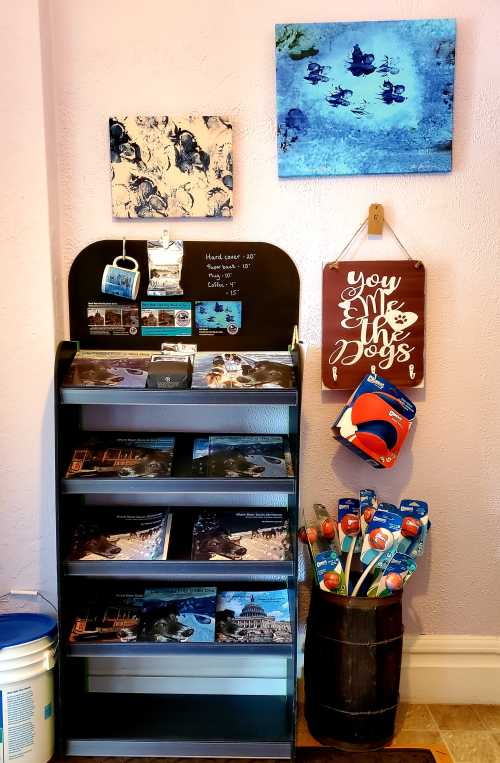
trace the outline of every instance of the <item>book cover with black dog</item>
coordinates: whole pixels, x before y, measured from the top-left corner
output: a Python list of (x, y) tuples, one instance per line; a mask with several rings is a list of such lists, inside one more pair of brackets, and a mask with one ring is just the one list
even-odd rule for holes
[(153, 353), (152, 351), (86, 350), (80, 350), (75, 355), (63, 383), (64, 387), (96, 387), (145, 388), (148, 375), (148, 369)]
[(216, 388), (220, 389), (233, 388), (292, 388), (296, 385), (292, 358), (290, 353), (286, 351), (256, 351), (254, 352), (198, 352), (195, 358), (192, 383), (192, 388)]
[(215, 638), (216, 587), (186, 587), (182, 588), (167, 588), (145, 589), (139, 636), (139, 639), (145, 641), (182, 643), (187, 642), (213, 642)]
[(88, 507), (79, 514), (79, 520), (74, 529), (68, 556), (69, 561), (82, 560), (86, 561), (93, 560), (165, 560), (167, 556), (172, 518), (172, 514), (165, 511), (142, 510), (138, 511), (130, 508), (94, 508)]
[(287, 437), (283, 436), (267, 435), (254, 436), (250, 435), (212, 435), (204, 437), (196, 438), (193, 447), (193, 476), (213, 477), (284, 478), (293, 476), (292, 460)]
[(283, 511), (243, 510), (239, 511), (205, 511), (198, 516), (193, 527), (192, 551), (191, 560), (232, 560), (236, 561), (257, 560), (286, 560), (291, 558), (288, 523)]

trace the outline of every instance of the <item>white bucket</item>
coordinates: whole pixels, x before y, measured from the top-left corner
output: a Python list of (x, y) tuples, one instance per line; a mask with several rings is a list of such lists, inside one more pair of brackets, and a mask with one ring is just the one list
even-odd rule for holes
[[(0, 763), (48, 763), (54, 753), (54, 701), (53, 670), (57, 650), (54, 620), (44, 615), (24, 614), (0, 615)], [(40, 636), (31, 640), (24, 640), (28, 634)]]

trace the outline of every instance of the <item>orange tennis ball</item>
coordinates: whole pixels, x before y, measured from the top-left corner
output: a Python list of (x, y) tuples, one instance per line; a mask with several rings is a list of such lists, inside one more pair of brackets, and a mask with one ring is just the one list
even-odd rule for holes
[(335, 537), (335, 522), (330, 518), (326, 518), (328, 519), (323, 520), (321, 528), (323, 536), (327, 539), (331, 539)]
[(326, 588), (332, 591), (336, 590), (339, 586), (341, 581), (340, 576), (337, 572), (331, 571), (330, 572), (326, 572), (323, 578), (323, 582)]
[(388, 590), (394, 591), (401, 590), (403, 586), (403, 579), (401, 575), (395, 572), (387, 574), (386, 581), (386, 586)]
[(371, 507), (364, 509), (363, 515), (364, 521), (368, 524), (372, 519), (375, 512), (375, 508)]
[(412, 516), (406, 516), (403, 520), (401, 531), (402, 535), (407, 538), (414, 538), (418, 536), (421, 528), (421, 523), (419, 519)]
[(308, 527), (306, 530), (307, 539), (309, 543), (313, 543), (317, 542), (318, 538), (318, 530), (314, 527)]
[(390, 539), (390, 533), (382, 528), (376, 528), (370, 532), (369, 537), (369, 541), (370, 545), (373, 549), (380, 550), (384, 550), (389, 545)]
[(359, 534), (360, 528), (360, 523), (359, 516), (355, 514), (346, 514), (342, 517), (341, 524), (341, 528), (345, 535), (350, 536)]

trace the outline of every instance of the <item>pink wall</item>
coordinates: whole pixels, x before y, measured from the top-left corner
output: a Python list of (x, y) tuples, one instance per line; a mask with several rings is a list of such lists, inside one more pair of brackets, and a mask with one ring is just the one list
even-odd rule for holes
[[(160, 0), (114, 2), (53, 0), (43, 3), (53, 61), (45, 79), (53, 98), (56, 152), (50, 152), (48, 163), (57, 180), (58, 229), (54, 232), (58, 275), (63, 281), (75, 254), (90, 241), (108, 237), (146, 238), (160, 235), (161, 222), (112, 222), (108, 165), (107, 118), (111, 113), (227, 113), (235, 128), (235, 218), (231, 221), (174, 222), (170, 235), (188, 239), (266, 240), (285, 248), (298, 264), (302, 280), (301, 335), (311, 346), (305, 377), (302, 482), (304, 507), (320, 500), (332, 508), (338, 496), (373, 485), (385, 499), (396, 503), (403, 495), (428, 499), (433, 513), (433, 527), (429, 549), (406, 596), (407, 632), (446, 634), (500, 634), (500, 592), (495, 583), (499, 559), (500, 507), (497, 472), (500, 425), (496, 393), (500, 364), (496, 348), (500, 323), (498, 291), (499, 108), (500, 72), (496, 59), (500, 27), (500, 7), (495, 0), (472, 4), (466, 0), (385, 0), (377, 4), (363, 0), (355, 4), (256, 0), (247, 4), (224, 0), (214, 3), (186, 0), (180, 6)], [(274, 22), (423, 17), (455, 16), (458, 22), (455, 116), (454, 167), (451, 175), (325, 178), (281, 181), (277, 179), (275, 145)], [(393, 473), (379, 474), (341, 449), (331, 440), (329, 426), (345, 395), (321, 393), (319, 363), (321, 264), (340, 250), (373, 201), (385, 203), (387, 215), (412, 253), (425, 261), (428, 276), (427, 387), (414, 393), (419, 421), (411, 444)], [(20, 524), (9, 523), (7, 548), (25, 538), (30, 555), (21, 566), (10, 551), (9, 575), (18, 581), (51, 570), (48, 560), (40, 571), (36, 543), (40, 504), (25, 488), (14, 488), (21, 476), (20, 450), (10, 454), (12, 483), (9, 494), (19, 507)], [(26, 350), (38, 347), (38, 360), (47, 366), (51, 326), (41, 326), (43, 337), (24, 335)], [(17, 203), (13, 225), (26, 227), (35, 207)], [(21, 416), (38, 427), (43, 408), (38, 401), (25, 409)], [(365, 244), (380, 258), (395, 250), (387, 235), (382, 242)], [(42, 468), (41, 442), (31, 445), (36, 470)], [(20, 426), (13, 415), (8, 419), (9, 445)], [(34, 85), (17, 74), (22, 99)], [(19, 133), (19, 144), (33, 150), (26, 133)], [(30, 308), (39, 301), (38, 291), (29, 295)], [(47, 203), (40, 192), (36, 212)], [(62, 289), (57, 288), (58, 305), (62, 304)], [(47, 227), (42, 219), (32, 229)], [(21, 187), (13, 167), (15, 188)], [(17, 7), (6, 15), (20, 15)]]
[(40, 587), (54, 595), (55, 587), (54, 559), (53, 422), (52, 379), (54, 340), (54, 301), (52, 289), (52, 275), (48, 164), (46, 156), (45, 97), (41, 63), (42, 55), (37, 0), (24, 0), (15, 6), (3, 7), (0, 16), (0, 89), (2, 101), (2, 181), (0, 185), (0, 242), (2, 275), (0, 279), (0, 349), (2, 361), (2, 381), (0, 389), (0, 595), (14, 584), (28, 588)]

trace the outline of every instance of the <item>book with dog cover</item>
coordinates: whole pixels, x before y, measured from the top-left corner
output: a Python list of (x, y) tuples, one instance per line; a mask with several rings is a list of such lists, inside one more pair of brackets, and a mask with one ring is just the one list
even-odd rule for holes
[(221, 511), (206, 511), (201, 513), (196, 519), (193, 529), (191, 560), (234, 560), (238, 561), (255, 560), (261, 561), (270, 560), (287, 560), (291, 558), (290, 540), (287, 520), (284, 511), (261, 510)]
[(250, 352), (198, 352), (195, 358), (192, 383), (192, 388), (215, 388), (219, 389), (228, 388), (295, 388), (295, 378), (292, 358), (290, 353), (286, 351), (252, 351)]
[(87, 438), (75, 449), (66, 473), (66, 479), (75, 478), (148, 478), (150, 479), (171, 477), (175, 437), (141, 437), (107, 436), (95, 435)]
[(193, 475), (209, 477), (241, 477), (256, 478), (260, 477), (283, 478), (293, 476), (292, 460), (287, 437), (280, 435), (262, 435), (258, 436), (246, 435), (212, 435), (196, 438), (193, 447)]
[(289, 643), (292, 639), (287, 589), (259, 591), (219, 591), (217, 598), (216, 623), (216, 640), (221, 642), (264, 643)]
[(141, 615), (143, 599), (142, 594), (127, 592), (122, 592), (105, 595), (102, 600), (97, 600), (80, 607), (76, 615), (69, 639), (71, 643), (94, 642), (108, 643), (113, 642), (133, 642), (137, 640)]
[(215, 638), (216, 587), (185, 587), (181, 588), (165, 588), (145, 589), (139, 635), (140, 640), (148, 641), (181, 643), (186, 642), (213, 642)]
[(74, 357), (62, 386), (67, 387), (98, 387), (145, 388), (148, 375), (148, 369), (153, 353), (152, 351), (108, 350), (79, 350)]
[(172, 514), (165, 511), (135, 511), (130, 508), (117, 508), (107, 507), (96, 509), (88, 507), (81, 512), (80, 519), (73, 532), (68, 559), (72, 561), (81, 560), (135, 560), (165, 560), (167, 556), (172, 518)]

